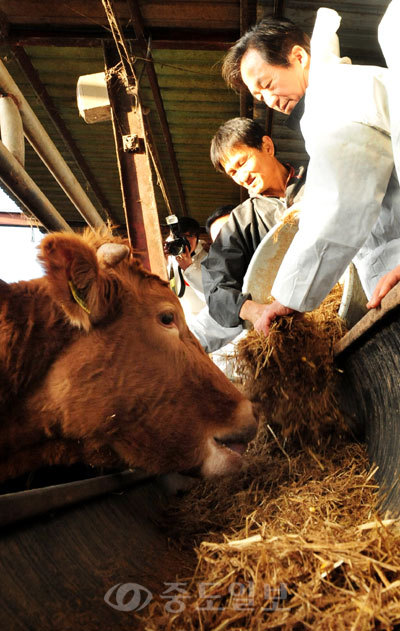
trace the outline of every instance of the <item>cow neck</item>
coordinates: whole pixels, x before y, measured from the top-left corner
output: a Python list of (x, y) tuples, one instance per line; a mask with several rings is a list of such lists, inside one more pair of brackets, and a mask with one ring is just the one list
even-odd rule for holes
[(16, 398), (21, 390), (32, 390), (37, 383), (43, 378), (52, 362), (62, 349), (73, 340), (76, 335), (76, 330), (69, 323), (63, 311), (49, 295), (47, 285), (42, 278), (28, 283), (23, 282), (8, 286), (8, 291), (1, 302), (0, 313), (0, 320), (3, 325), (0, 332), (0, 365), (6, 366), (7, 370), (0, 377), (0, 412), (4, 405)]
[(21, 427), (15, 432), (7, 432), (10, 444), (0, 447), (0, 483), (10, 479), (14, 479), (26, 473), (37, 471), (46, 466), (70, 466), (77, 463), (90, 462), (91, 466), (114, 468), (121, 466), (120, 460), (112, 450), (100, 447), (88, 453), (88, 449), (81, 441), (70, 439), (56, 435), (48, 436), (42, 431), (31, 428), (31, 433), (26, 433), (26, 428)]

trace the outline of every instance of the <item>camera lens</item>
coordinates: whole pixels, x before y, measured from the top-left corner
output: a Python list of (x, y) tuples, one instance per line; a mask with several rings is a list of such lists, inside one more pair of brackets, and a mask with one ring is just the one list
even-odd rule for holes
[(184, 241), (182, 238), (178, 238), (171, 241), (167, 241), (166, 244), (168, 253), (174, 256), (176, 256), (180, 254), (184, 251), (185, 247)]

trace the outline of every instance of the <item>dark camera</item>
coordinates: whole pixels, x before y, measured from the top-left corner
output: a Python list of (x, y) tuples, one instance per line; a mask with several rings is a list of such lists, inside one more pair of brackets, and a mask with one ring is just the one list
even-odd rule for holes
[(170, 235), (173, 239), (166, 241), (164, 245), (166, 250), (168, 254), (173, 256), (177, 256), (184, 252), (186, 247), (190, 248), (190, 244), (187, 238), (181, 235), (180, 231), (179, 220), (175, 215), (172, 215), (168, 217), (167, 216), (166, 221), (170, 228)]
[(165, 244), (168, 254), (175, 256), (177, 256), (184, 252), (186, 247), (190, 248), (189, 242), (186, 238), (181, 236), (174, 239), (170, 241), (166, 241)]

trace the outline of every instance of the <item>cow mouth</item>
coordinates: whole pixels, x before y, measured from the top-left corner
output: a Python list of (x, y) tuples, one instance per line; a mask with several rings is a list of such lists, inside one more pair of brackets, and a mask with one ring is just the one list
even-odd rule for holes
[(255, 436), (255, 432), (253, 429), (248, 431), (244, 434), (233, 434), (228, 436), (218, 437), (214, 436), (214, 440), (218, 448), (230, 451), (237, 456), (242, 457), (246, 451), (249, 443)]
[(234, 441), (228, 441), (215, 438), (214, 439), (218, 447), (222, 449), (228, 450), (237, 454), (241, 457), (245, 452), (247, 448), (247, 443), (240, 442)]

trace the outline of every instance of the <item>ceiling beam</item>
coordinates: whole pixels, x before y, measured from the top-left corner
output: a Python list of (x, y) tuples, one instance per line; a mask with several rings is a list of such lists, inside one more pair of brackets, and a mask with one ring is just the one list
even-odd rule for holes
[[(24, 27), (14, 25), (6, 32), (0, 32), (0, 36), (4, 43), (13, 46), (95, 47), (100, 47), (104, 41), (112, 41), (112, 37), (109, 32), (101, 28), (73, 27), (66, 29), (56, 25), (52, 28), (30, 26)], [(221, 50), (226, 50), (239, 36), (238, 30), (215, 31), (211, 33), (203, 29), (187, 29), (153, 28), (152, 33), (152, 49)], [(131, 27), (123, 30), (125, 39), (134, 45), (138, 42)]]
[(23, 48), (19, 46), (14, 46), (13, 51), (20, 67), (23, 71), (38, 98), (42, 104), (59, 133), (65, 145), (72, 155), (86, 182), (92, 190), (107, 216), (116, 223), (116, 219), (110, 216), (110, 205), (102, 191), (94, 175), (72, 137), (72, 136), (61, 117), (53, 101), (39, 76), (30, 59)]
[(151, 53), (148, 49), (147, 42), (144, 33), (143, 19), (138, 4), (136, 0), (126, 0), (131, 14), (133, 25), (137, 39), (138, 45), (143, 57), (147, 59), (145, 63), (145, 68), (152, 92), (154, 101), (161, 126), (172, 168), (180, 202), (182, 214), (187, 215), (187, 207), (178, 165), (167, 118), (155, 70)]

